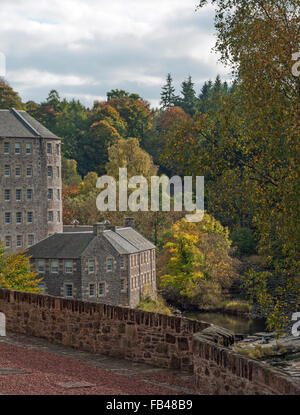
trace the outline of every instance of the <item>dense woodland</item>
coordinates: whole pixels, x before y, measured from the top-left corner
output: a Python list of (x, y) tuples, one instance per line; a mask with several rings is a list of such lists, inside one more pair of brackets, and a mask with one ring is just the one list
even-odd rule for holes
[[(3, 80), (0, 85), (0, 108), (26, 109), (30, 114), (63, 139), (64, 223), (69, 224), (76, 218), (82, 224), (90, 224), (105, 218), (120, 223), (123, 215), (119, 212), (102, 213), (97, 211), (95, 201), (98, 191), (95, 185), (98, 176), (107, 173), (118, 178), (118, 167), (128, 167), (130, 175), (141, 174), (148, 177), (154, 174), (205, 176), (205, 220), (199, 225), (187, 224), (178, 212), (139, 212), (135, 214), (138, 229), (158, 245), (160, 286), (179, 304), (178, 296), (197, 306), (213, 306), (222, 300), (223, 293), (231, 287), (238, 278), (247, 289), (251, 299), (262, 307), (268, 316), (271, 330), (287, 325), (287, 317), (300, 303), (299, 266), (299, 115), (300, 77), (293, 76), (291, 56), (297, 50), (299, 41), (299, 2), (293, 1), (215, 0), (216, 14), (215, 23), (218, 36), (216, 48), (223, 62), (231, 66), (233, 81), (229, 84), (218, 78), (206, 81), (203, 85), (195, 85), (188, 73), (179, 92), (174, 88), (172, 74), (168, 74), (161, 91), (161, 104), (159, 109), (151, 109), (149, 103), (137, 94), (121, 90), (108, 91), (106, 102), (94, 102), (93, 108), (87, 108), (78, 101), (62, 99), (54, 89), (42, 103), (22, 102), (18, 94)], [(250, 257), (253, 270), (244, 260)], [(199, 8), (207, 2), (202, 0)]]

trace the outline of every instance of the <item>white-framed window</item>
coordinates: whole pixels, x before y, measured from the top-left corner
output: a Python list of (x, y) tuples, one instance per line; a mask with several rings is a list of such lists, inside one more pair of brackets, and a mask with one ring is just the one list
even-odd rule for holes
[(112, 272), (113, 270), (113, 261), (114, 261), (112, 257), (110, 257), (106, 259), (106, 268), (107, 272)]
[(21, 175), (21, 167), (20, 165), (16, 165), (15, 168), (15, 175), (16, 177), (20, 177)]
[(29, 234), (28, 237), (28, 246), (32, 246), (34, 243), (34, 235), (33, 234)]
[(33, 222), (33, 212), (27, 212), (27, 222), (28, 224), (32, 224)]
[(101, 282), (100, 284), (99, 282), (99, 295), (100, 297), (104, 297), (106, 293), (106, 284), (105, 282)]
[(32, 165), (27, 165), (26, 170), (26, 176), (28, 177), (32, 177), (32, 172), (33, 168), (32, 170)]
[(16, 212), (16, 222), (17, 224), (21, 224), (22, 222), (22, 212)]
[(38, 260), (37, 263), (37, 269), (38, 273), (45, 273), (45, 261), (43, 260)]
[(4, 200), (6, 201), (10, 201), (10, 193), (11, 195), (10, 189), (5, 189), (4, 194)]
[(122, 256), (120, 258), (120, 265), (121, 269), (124, 269), (125, 267), (125, 258), (126, 257)]
[(47, 169), (48, 177), (53, 177), (53, 170), (52, 166), (48, 166)]
[(32, 154), (32, 144), (30, 143), (26, 143), (26, 154), (28, 155)]
[(4, 154), (9, 154), (10, 152), (10, 143), (6, 142), (4, 144)]
[(27, 199), (28, 201), (32, 201), (33, 199), (33, 190), (31, 189), (27, 189)]
[(18, 249), (20, 247), (22, 247), (23, 243), (23, 236), (21, 235), (17, 235), (17, 245)]
[(10, 165), (5, 165), (4, 169), (4, 173), (5, 177), (10, 177), (11, 173), (11, 170)]
[(90, 283), (89, 286), (89, 296), (91, 297), (95, 297), (96, 295), (96, 284), (94, 283)]
[(48, 200), (53, 200), (53, 189), (48, 189), (48, 195), (47, 193)]
[(9, 235), (5, 236), (5, 246), (6, 248), (10, 248), (11, 246), (11, 237), (12, 236)]
[(21, 147), (20, 143), (15, 143), (15, 154), (21, 154)]
[(73, 284), (66, 284), (64, 285), (65, 289), (65, 297), (67, 297), (72, 298), (73, 296)]
[(52, 260), (51, 263), (50, 267), (51, 273), (57, 274), (59, 271), (59, 261), (57, 260)]
[(11, 212), (5, 212), (5, 224), (10, 224), (11, 222)]
[(88, 263), (88, 267), (89, 271), (90, 274), (95, 272), (95, 260), (93, 259), (89, 259)]
[(121, 279), (121, 290), (122, 292), (126, 291), (126, 281), (123, 277), (123, 279)]
[(47, 154), (52, 154), (52, 144), (51, 143), (47, 143)]
[(73, 273), (73, 261), (65, 261), (64, 264), (65, 273)]
[(22, 199), (22, 190), (20, 189), (16, 189), (16, 201), (21, 201)]

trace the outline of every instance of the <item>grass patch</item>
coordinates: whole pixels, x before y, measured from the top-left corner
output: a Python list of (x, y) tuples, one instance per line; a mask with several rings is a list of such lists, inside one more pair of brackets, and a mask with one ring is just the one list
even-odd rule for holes
[(225, 304), (224, 308), (227, 312), (228, 311), (239, 313), (250, 313), (252, 309), (252, 307), (248, 302), (240, 301), (234, 300), (236, 301), (231, 301)]
[(167, 315), (172, 316), (173, 314), (171, 310), (167, 305), (162, 297), (158, 295), (156, 300), (154, 300), (149, 297), (143, 299), (140, 303), (136, 308), (145, 311), (149, 312), (153, 312)]

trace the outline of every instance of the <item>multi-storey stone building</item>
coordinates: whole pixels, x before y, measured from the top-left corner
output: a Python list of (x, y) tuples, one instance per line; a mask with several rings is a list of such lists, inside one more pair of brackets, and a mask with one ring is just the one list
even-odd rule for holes
[(55, 135), (24, 111), (11, 110), (0, 110), (0, 240), (4, 243), (5, 247), (13, 252), (26, 248), (56, 232), (62, 232), (63, 228), (62, 219), (62, 207), (61, 192), (62, 188), (61, 175), (61, 139)]
[(71, 227), (63, 233), (52, 235), (29, 248), (28, 253), (31, 257), (32, 262), (43, 280), (41, 286), (46, 294), (109, 304), (127, 306), (133, 308), (137, 306), (143, 296), (156, 296), (156, 273), (155, 246), (132, 227), (134, 224), (131, 218), (127, 218), (123, 227), (118, 227), (105, 223), (95, 224), (92, 231), (82, 231), (76, 227), (72, 232)]

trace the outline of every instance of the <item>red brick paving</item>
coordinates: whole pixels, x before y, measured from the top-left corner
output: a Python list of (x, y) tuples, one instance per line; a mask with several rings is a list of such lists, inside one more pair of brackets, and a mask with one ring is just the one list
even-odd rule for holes
[[(186, 394), (181, 388), (192, 388), (192, 384), (182, 378), (179, 373), (172, 374), (168, 372), (156, 373), (156, 368), (151, 375), (151, 366), (149, 366), (150, 373), (145, 374), (137, 372), (130, 376), (126, 376), (114, 373), (110, 370), (100, 367), (95, 367), (88, 362), (81, 361), (76, 358), (58, 355), (56, 352), (39, 350), (48, 347), (37, 345), (27, 338), (26, 344), (22, 345), (13, 344), (5, 340), (0, 341), (0, 394), (30, 395), (167, 395)], [(95, 385), (90, 387), (67, 388), (58, 384), (65, 382), (83, 382)], [(25, 374), (20, 373), (8, 374), (1, 374), (1, 368), (19, 369), (30, 372)], [(64, 348), (63, 353), (75, 355), (73, 349)], [(156, 385), (148, 382), (154, 381), (166, 385)], [(139, 366), (135, 364), (135, 369)]]

